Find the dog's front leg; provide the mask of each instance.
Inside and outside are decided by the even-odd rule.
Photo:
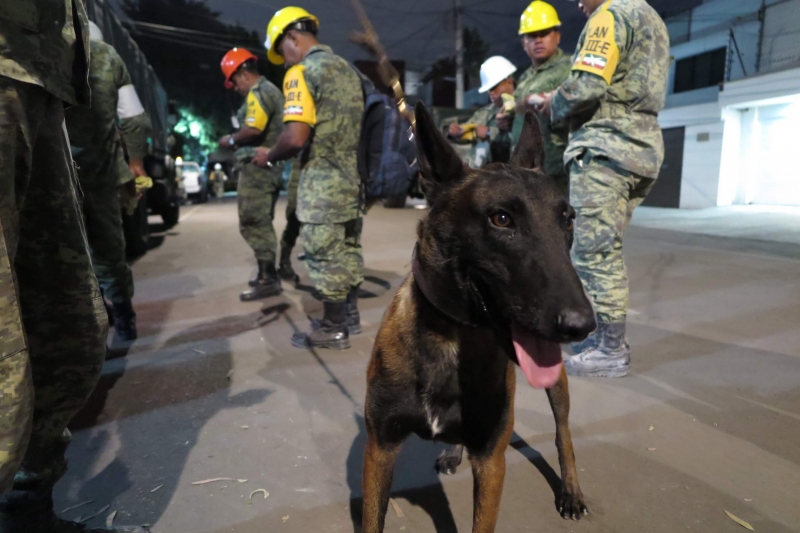
[[[474,483],[473,496],[474,500],[473,517],[473,533],[494,533],[497,521],[503,489],[506,468],[505,459],[505,453],[511,439],[514,424],[513,405],[513,396],[506,426],[492,450],[488,450],[485,454],[474,454],[470,452],[469,456],[473,471]],[[513,385],[510,393],[513,393]]]
[[[571,434],[568,421],[570,406],[570,400],[566,370],[562,368],[559,380],[552,388],[546,390],[553,412],[556,424],[556,442],[561,470],[562,486],[562,491],[559,499],[558,508],[563,518],[568,519],[579,520],[582,515],[588,514],[588,510],[583,501],[583,497],[578,480]]]
[[[373,436],[369,436],[365,451],[362,487],[364,501],[363,502],[362,527],[363,533],[382,533],[384,529],[385,517],[390,495],[393,473],[393,469],[397,455],[400,449],[400,445],[381,446]]]

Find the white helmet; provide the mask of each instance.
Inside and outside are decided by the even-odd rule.
[[[214,166],[214,170],[220,170],[222,169],[222,165],[220,163],[216,163]]]
[[[94,21],[89,21],[89,26],[90,40],[99,41],[103,42],[104,40],[102,32],[98,25]]]
[[[509,60],[501,56],[493,56],[486,60],[481,66],[480,72],[481,86],[478,91],[481,93],[485,93],[513,74],[517,69]]]

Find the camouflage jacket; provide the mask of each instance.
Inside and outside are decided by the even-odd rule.
[[[555,54],[539,67],[531,66],[521,76],[514,94],[516,100],[520,101],[530,95],[554,91],[569,77],[572,61],[560,48]],[[568,134],[568,128],[564,126],[558,127],[553,126],[549,116],[537,114],[543,137],[545,152],[545,172],[552,176],[562,176],[567,174],[562,159],[567,146]]]
[[[23,82],[39,85],[58,98],[70,104],[89,104],[90,97],[88,81],[89,47],[88,21],[83,0],[0,0],[0,75]]]
[[[607,0],[589,19],[579,39],[570,77],[561,87],[552,100],[552,120],[557,123],[569,123],[571,133],[564,159],[567,164],[587,151],[608,158],[615,166],[644,177],[656,178],[664,158],[663,140],[657,117],[664,106],[670,58],[669,38],[665,24],[655,10],[644,0]]]
[[[120,120],[118,116],[119,89],[132,86],[131,78],[123,61],[113,47],[103,42],[93,40],[90,44],[89,80],[92,96],[91,107],[71,107],[64,112],[73,156],[80,170],[79,175],[82,184],[99,184],[98,180],[115,184],[128,181],[133,177],[127,169],[122,152],[120,137],[122,131],[130,157],[141,159],[146,154],[149,131],[149,121],[143,112]]]
[[[241,162],[247,161],[255,155],[255,147],[270,147],[274,145],[283,128],[282,116],[284,103],[284,98],[279,88],[265,78],[261,76],[251,89],[237,114],[237,118],[241,127],[247,126],[262,131],[261,135],[247,145],[236,149],[235,158]]]
[[[340,223],[357,218],[359,213],[360,178],[357,171],[357,154],[364,103],[361,82],[353,67],[347,61],[333,53],[330,47],[316,44],[301,62],[288,70],[284,80],[284,94],[286,98],[283,122],[304,122],[313,128],[313,139],[300,177],[297,212],[299,220],[306,223]]]
[[[459,143],[467,142],[472,144],[469,157],[466,163],[473,168],[480,168],[491,162],[500,162],[507,163],[514,146],[519,136],[521,128],[513,127],[511,131],[502,131],[498,129],[496,115],[502,110],[491,102],[485,106],[480,108],[467,120],[465,124],[473,124],[477,126],[489,126],[489,142],[481,141],[472,134],[469,141],[455,141]]]

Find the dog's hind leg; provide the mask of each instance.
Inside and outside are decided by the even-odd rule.
[[[455,474],[457,467],[461,464],[462,460],[464,445],[448,445],[435,462],[435,470],[440,475],[448,475]]]
[[[388,446],[381,446],[374,437],[370,435],[366,446],[364,458],[362,487],[364,502],[363,501],[362,529],[363,533],[382,533],[384,529],[385,517],[390,496],[394,464],[401,446],[399,444]]]
[[[563,367],[559,380],[552,388],[546,390],[553,412],[556,424],[556,442],[561,470],[562,488],[558,503],[558,509],[563,518],[568,519],[579,520],[582,515],[588,514],[588,510],[583,500],[583,496],[578,481],[573,446],[568,422],[570,403],[567,375]]]

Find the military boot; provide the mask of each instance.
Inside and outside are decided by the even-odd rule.
[[[240,301],[251,301],[279,295],[282,293],[281,283],[275,268],[274,262],[258,260],[258,274],[255,285],[250,289],[240,294]]]
[[[570,344],[570,348],[571,348],[574,354],[579,354],[587,350],[596,348],[598,345],[597,331],[593,331],[584,341]]]
[[[358,295],[359,285],[351,288],[346,300],[347,304],[346,311],[346,322],[348,327],[348,331],[350,336],[356,335],[362,333],[362,328],[360,322],[360,314],[357,306],[358,300]],[[311,318],[312,330],[318,329],[323,324],[323,319]]]
[[[630,367],[630,347],[625,337],[625,323],[604,323],[600,322],[595,333],[598,343],[596,347],[587,349],[577,355],[566,357],[564,363],[567,373],[572,376],[597,377],[623,377],[628,374]]]
[[[132,341],[138,338],[138,333],[136,323],[136,314],[133,309],[131,300],[120,303],[113,302],[113,315],[115,332],[117,337],[124,341]]]
[[[281,251],[279,263],[278,274],[282,280],[292,282],[296,284],[299,282],[299,277],[293,268],[291,260],[291,254],[292,250],[289,248],[282,248]]]
[[[324,317],[319,326],[308,333],[297,332],[293,336],[291,341],[293,346],[300,348],[326,348],[336,350],[341,350],[351,348],[347,323],[347,301],[336,302],[324,301]]]
[[[60,519],[53,510],[53,502],[51,494],[40,495],[32,491],[20,491],[16,490],[4,496],[0,504],[0,532],[5,533],[148,533],[147,529],[137,526],[124,526],[93,528],[83,524]]]

